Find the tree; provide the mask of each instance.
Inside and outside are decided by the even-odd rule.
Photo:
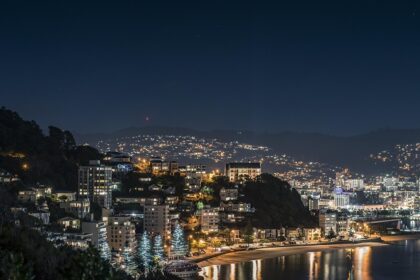
[[[109,245],[107,240],[105,239],[103,239],[99,241],[99,248],[100,256],[105,260],[109,262],[111,260],[112,256],[111,249]]]
[[[142,234],[139,247],[139,255],[141,263],[141,267],[146,273],[151,266],[152,259],[151,256],[151,244],[149,236],[147,232],[146,231]]]
[[[126,273],[130,275],[135,276],[137,273],[137,267],[133,253],[132,249],[128,248],[130,247],[125,247],[123,253],[123,268]]]
[[[179,223],[176,223],[176,224],[172,233],[172,255],[176,257],[182,257],[186,255],[188,247],[186,241],[185,242],[184,232]]]
[[[249,248],[249,244],[253,242],[254,238],[253,232],[253,228],[250,222],[249,221],[244,229],[243,236],[244,234],[244,240],[247,244]]]
[[[154,237],[153,250],[153,257],[158,261],[159,261],[163,260],[164,256],[164,251],[162,237],[159,235],[158,235]]]
[[[244,202],[250,203],[255,208],[255,212],[252,216],[251,221],[253,225],[258,228],[278,228],[282,226],[296,227],[303,226],[311,227],[316,225],[315,219],[311,215],[309,211],[303,204],[299,193],[286,182],[279,179],[269,174],[262,174],[258,181],[249,181],[241,188],[241,192],[244,196],[243,197]]]
[[[330,240],[336,237],[336,235],[333,229],[331,227],[329,231],[326,235],[326,239],[327,238]]]
[[[35,278],[33,274],[31,266],[27,264],[25,264],[24,259],[21,253],[20,254],[16,254],[12,252],[0,252],[0,279],[21,280],[31,280]]]

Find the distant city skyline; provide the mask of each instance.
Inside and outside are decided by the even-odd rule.
[[[132,2],[119,5],[90,3],[30,2],[24,5],[13,1],[4,5],[0,12],[1,23],[0,34],[4,43],[0,45],[1,105],[16,111],[26,118],[34,119],[44,127],[50,124],[81,133],[114,131],[125,127],[151,125],[186,127],[204,130],[215,129],[240,129],[276,132],[288,130],[325,133],[335,135],[351,135],[381,128],[416,128],[420,117],[419,103],[420,49],[420,22],[417,4],[409,1],[354,2],[346,4],[302,1],[297,4],[242,2],[239,6],[234,3],[166,2]]]

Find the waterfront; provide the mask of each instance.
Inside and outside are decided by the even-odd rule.
[[[300,254],[286,255],[271,258],[255,260],[231,264],[214,265],[203,267],[203,273],[204,279],[254,280],[269,279],[338,279],[372,280],[377,279],[417,279],[420,274],[420,240],[406,240],[393,242],[386,246],[366,246],[350,248],[327,249],[320,251],[313,251]]]

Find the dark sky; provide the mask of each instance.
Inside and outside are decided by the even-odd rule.
[[[38,121],[43,126],[50,124],[81,132],[110,131],[130,126],[153,125],[179,126],[206,129],[247,129],[261,131],[314,131],[335,134],[352,134],[385,127],[420,127],[420,6],[414,1],[293,1],[294,5],[259,1],[130,1],[36,1],[2,0],[0,10],[0,104],[17,111],[24,117]]]

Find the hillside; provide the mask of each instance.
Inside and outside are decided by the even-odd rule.
[[[85,162],[89,159],[101,158],[99,152],[93,148],[82,146],[77,146],[72,134],[68,131],[64,131],[58,128],[50,126],[48,129],[48,135],[44,135],[42,131],[36,122],[23,120],[17,113],[0,107],[0,168],[13,174],[17,174],[22,180],[23,184],[33,184],[37,183],[53,185],[56,189],[76,189],[77,181],[77,165]]]
[[[300,196],[296,190],[291,188],[288,183],[268,174],[262,174],[260,180],[247,182],[243,189],[244,197],[248,203],[255,207],[256,211],[252,218],[252,225],[263,228],[278,228],[281,226],[297,227],[298,226],[315,226],[316,223],[306,207],[305,208],[302,202]]]
[[[342,137],[316,133],[281,132],[279,133],[257,133],[249,131],[236,131],[222,130],[202,131],[184,128],[164,127],[132,127],[126,129],[120,130],[114,133],[82,135],[76,133],[76,138],[79,143],[83,143],[87,142],[93,144],[101,139],[113,139],[123,137],[138,135],[187,135],[206,138],[216,138],[222,141],[237,141],[257,145],[264,145],[269,147],[276,153],[289,155],[299,160],[310,161],[315,161],[344,167],[348,167],[357,172],[361,172],[366,174],[376,172],[387,172],[384,167],[375,165],[369,160],[369,156],[383,150],[389,149],[398,144],[407,144],[420,142],[420,129],[384,129],[354,136]]]

